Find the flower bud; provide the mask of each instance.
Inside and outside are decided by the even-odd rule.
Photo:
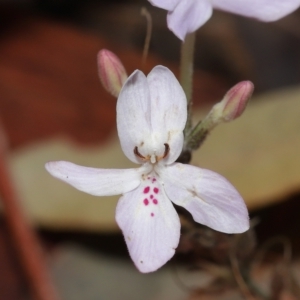
[[[227,92],[222,101],[215,105],[214,108],[219,115],[218,117],[223,121],[231,121],[239,117],[243,113],[252,94],[254,89],[253,83],[249,81],[242,81],[233,87]]]
[[[198,149],[210,131],[219,124],[223,122],[227,122],[231,121],[235,119],[241,115],[245,109],[248,101],[253,93],[254,87],[253,83],[249,81],[244,81],[237,84],[228,91],[222,100],[222,101],[214,105],[205,118],[196,125],[191,132],[186,138],[186,149],[190,150],[194,150]]]
[[[127,78],[127,74],[125,69],[122,63],[118,57],[113,53],[108,50],[104,49],[99,51],[97,58],[98,60],[98,71],[99,77],[104,88],[113,96],[118,97],[122,87]]]

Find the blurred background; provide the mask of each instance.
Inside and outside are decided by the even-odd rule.
[[[237,121],[219,130],[195,157],[194,163],[219,172],[230,179],[245,198],[255,224],[253,232],[237,241],[236,237],[219,235],[201,226],[196,227],[183,212],[183,236],[178,253],[171,263],[156,273],[143,275],[136,270],[129,258],[123,238],[114,221],[113,211],[118,197],[113,200],[88,197],[57,182],[44,171],[44,163],[49,160],[64,159],[96,167],[127,167],[126,160],[119,148],[116,134],[115,99],[102,88],[97,71],[97,52],[105,47],[118,55],[129,73],[142,67],[142,55],[146,30],[146,20],[141,14],[141,8],[146,7],[152,17],[153,29],[148,58],[144,70],[147,74],[156,64],[163,64],[179,75],[180,42],[166,27],[166,12],[151,6],[147,1],[137,0],[84,1],[76,0],[0,0],[0,120],[7,139],[8,163],[11,169],[13,182],[26,215],[32,223],[47,254],[47,264],[62,299],[222,299],[243,299],[236,282],[215,283],[211,264],[219,266],[226,270],[229,261],[226,252],[234,246],[239,251],[250,250],[240,260],[247,269],[259,249],[270,250],[264,243],[281,235],[271,254],[266,256],[282,263],[282,254],[288,249],[293,248],[292,269],[298,279],[297,267],[300,248],[300,204],[299,200],[300,182],[299,168],[300,134],[300,10],[275,23],[264,23],[215,10],[213,16],[197,33],[193,98],[197,116],[202,115],[236,83],[243,80],[251,80],[255,86],[255,93],[248,111]],[[8,225],[2,213],[0,219],[0,300],[18,300],[31,299],[27,278],[21,266]],[[299,299],[297,283],[291,288],[266,261],[256,278],[265,278],[266,291],[275,295],[273,299]],[[275,284],[282,287],[280,291],[274,289]],[[292,298],[282,298],[286,293]]]

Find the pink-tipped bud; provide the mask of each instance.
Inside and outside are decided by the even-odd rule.
[[[239,117],[243,113],[252,94],[254,89],[253,83],[249,81],[244,81],[237,84],[228,91],[225,95],[223,99],[219,103],[215,104],[206,116],[202,121],[198,123],[194,129],[187,144],[192,149],[197,149],[200,145],[204,139],[208,132],[209,132],[217,125],[223,122],[228,122],[233,120]]]
[[[104,88],[111,94],[116,97],[118,97],[122,87],[127,78],[127,74],[125,69],[122,63],[118,57],[113,53],[108,50],[104,49],[99,51],[97,58],[98,60],[98,71],[99,77]]]
[[[227,92],[223,99],[220,103],[220,107],[222,107],[222,119],[225,121],[229,121],[233,120],[237,118],[243,113],[252,94],[254,89],[254,86],[252,82],[248,81],[243,81],[239,83],[238,83]]]

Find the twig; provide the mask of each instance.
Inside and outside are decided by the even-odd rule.
[[[282,244],[283,248],[283,260],[286,265],[290,265],[292,257],[292,250],[290,241],[286,237],[282,236],[276,236],[266,241],[263,245],[260,250],[257,254],[253,262],[253,264],[252,269],[256,267],[261,263],[263,259],[267,252],[272,247],[277,244]]]
[[[240,271],[239,264],[234,252],[230,250],[229,257],[233,274],[234,277],[238,285],[243,296],[248,300],[255,300],[258,299],[254,297],[250,291]]]
[[[276,236],[266,241],[261,248],[254,258],[251,269],[252,271],[259,266],[262,262],[267,253],[273,246],[278,245],[282,245],[282,250],[283,250],[281,263],[274,264],[274,273],[273,280],[276,279],[275,275],[279,276],[281,281],[279,281],[282,285],[281,289],[278,282],[273,283],[275,284],[272,290],[274,295],[270,295],[270,299],[272,299],[279,294],[280,290],[284,288],[290,290],[294,289],[294,293],[300,292],[297,284],[290,269],[291,265],[292,257],[292,248],[291,243],[287,237],[283,236]]]

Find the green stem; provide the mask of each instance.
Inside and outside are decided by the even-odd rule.
[[[194,52],[195,38],[196,34],[194,32],[187,35],[184,42],[182,44],[181,50],[180,73],[180,82],[186,95],[187,101],[187,106],[188,114],[186,126],[184,131],[186,135],[190,130],[192,126],[191,114],[192,102],[192,85],[194,57]]]
[[[191,128],[185,137],[185,142],[184,149],[190,151],[197,150],[203,142],[208,134],[209,133],[209,129],[212,127],[209,120],[202,120],[204,121],[199,121],[196,126],[192,129]]]
[[[222,122],[222,119],[217,119],[215,116],[215,107],[217,106],[214,106],[205,118],[197,123],[187,134],[185,137],[185,144],[184,149],[192,151],[198,149],[201,145],[210,131],[220,123]]]

